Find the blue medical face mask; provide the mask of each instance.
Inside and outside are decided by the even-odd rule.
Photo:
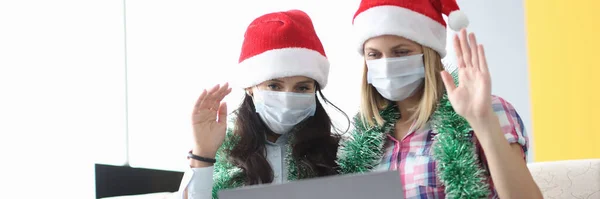
[[[281,134],[287,133],[295,126],[310,116],[314,116],[316,109],[316,98],[314,93],[299,93],[287,92],[265,91],[254,88],[253,91],[254,94],[253,99],[256,111],[262,120],[274,133]]]
[[[416,89],[422,85],[425,74],[423,59],[423,54],[413,55],[404,57],[390,58],[383,58],[375,60],[367,60],[367,65],[368,69],[367,76],[368,83],[374,86],[381,95],[385,98],[392,101],[401,101],[413,95]]]

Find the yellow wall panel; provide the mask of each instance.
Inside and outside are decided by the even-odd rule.
[[[535,161],[549,161],[571,159],[600,158],[600,112],[600,13],[598,9],[600,5],[600,1],[596,0],[525,0],[525,10],[531,90],[533,131],[535,132],[534,148],[535,152]]]

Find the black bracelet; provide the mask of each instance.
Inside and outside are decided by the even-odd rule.
[[[216,159],[203,157],[199,156],[193,154],[191,150],[188,154],[188,158],[189,158],[200,161],[208,163],[214,163],[212,164],[216,163]]]

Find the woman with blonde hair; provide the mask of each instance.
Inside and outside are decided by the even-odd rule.
[[[341,173],[356,173],[381,170],[399,170],[406,198],[542,198],[541,193],[528,170],[525,161],[528,148],[528,141],[522,121],[513,106],[505,100],[491,94],[491,80],[482,44],[477,43],[475,35],[466,33],[467,19],[454,0],[362,0],[353,20],[358,41],[357,46],[365,61],[361,97],[360,115],[355,118],[355,128],[350,139],[342,143],[338,152],[338,161]],[[448,15],[449,27],[461,33],[453,39],[458,61],[458,69],[451,74],[445,70],[441,60],[445,56],[446,38],[446,23],[441,14]]]

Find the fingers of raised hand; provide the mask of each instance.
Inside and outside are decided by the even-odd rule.
[[[228,95],[231,91],[232,89],[228,87],[230,86],[226,83],[218,90],[214,97],[212,104],[210,104],[210,108],[209,109],[213,111],[219,111],[220,105],[220,104],[225,103],[221,101],[226,97],[224,96]]]
[[[458,68],[464,68],[465,66],[465,64],[461,47],[461,43],[458,35],[456,35],[453,37],[454,43],[454,50],[456,54],[457,58]]]
[[[209,98],[208,97],[205,104],[205,108],[206,108],[212,111],[218,111],[219,105],[221,101],[225,96],[227,94],[230,92],[230,89],[227,83],[222,86],[218,85],[218,89],[215,90]]]
[[[471,62],[472,58],[471,49],[469,46],[468,42],[466,29],[462,29],[459,34],[460,50],[461,54],[462,52],[462,57],[465,64],[465,67],[471,67]]]
[[[459,68],[463,68],[467,67],[473,69],[488,72],[487,63],[485,56],[482,45],[477,43],[476,37],[474,33],[467,34],[466,29],[462,29],[458,34],[454,36],[454,47],[457,57],[458,64]]]
[[[218,108],[221,101],[227,96],[230,92],[231,94],[232,88],[229,87],[228,83],[226,83],[219,89],[218,93],[215,96],[215,103],[212,108]]]
[[[225,102],[221,102],[219,107],[218,116],[218,120],[219,124],[221,122],[226,122],[227,114],[227,104]]]
[[[483,45],[479,44],[477,47],[478,51],[478,55],[479,59],[478,61],[480,69],[482,72],[487,73],[488,71],[487,60],[485,54]]]
[[[201,105],[203,101],[207,96],[208,95],[208,91],[205,89],[204,89],[201,94],[198,98],[195,104],[194,109],[194,113],[197,112],[197,111]]]
[[[469,39],[469,43],[471,55],[471,59],[470,62],[473,67],[473,69],[479,69],[479,61],[478,50],[478,46],[475,35],[474,33],[471,33],[468,35]]]
[[[231,92],[231,87],[230,89],[227,83],[223,85],[216,85],[210,89],[208,91],[204,90],[196,103],[195,110],[195,112],[202,110],[209,110],[217,112],[221,101],[225,96]]]

